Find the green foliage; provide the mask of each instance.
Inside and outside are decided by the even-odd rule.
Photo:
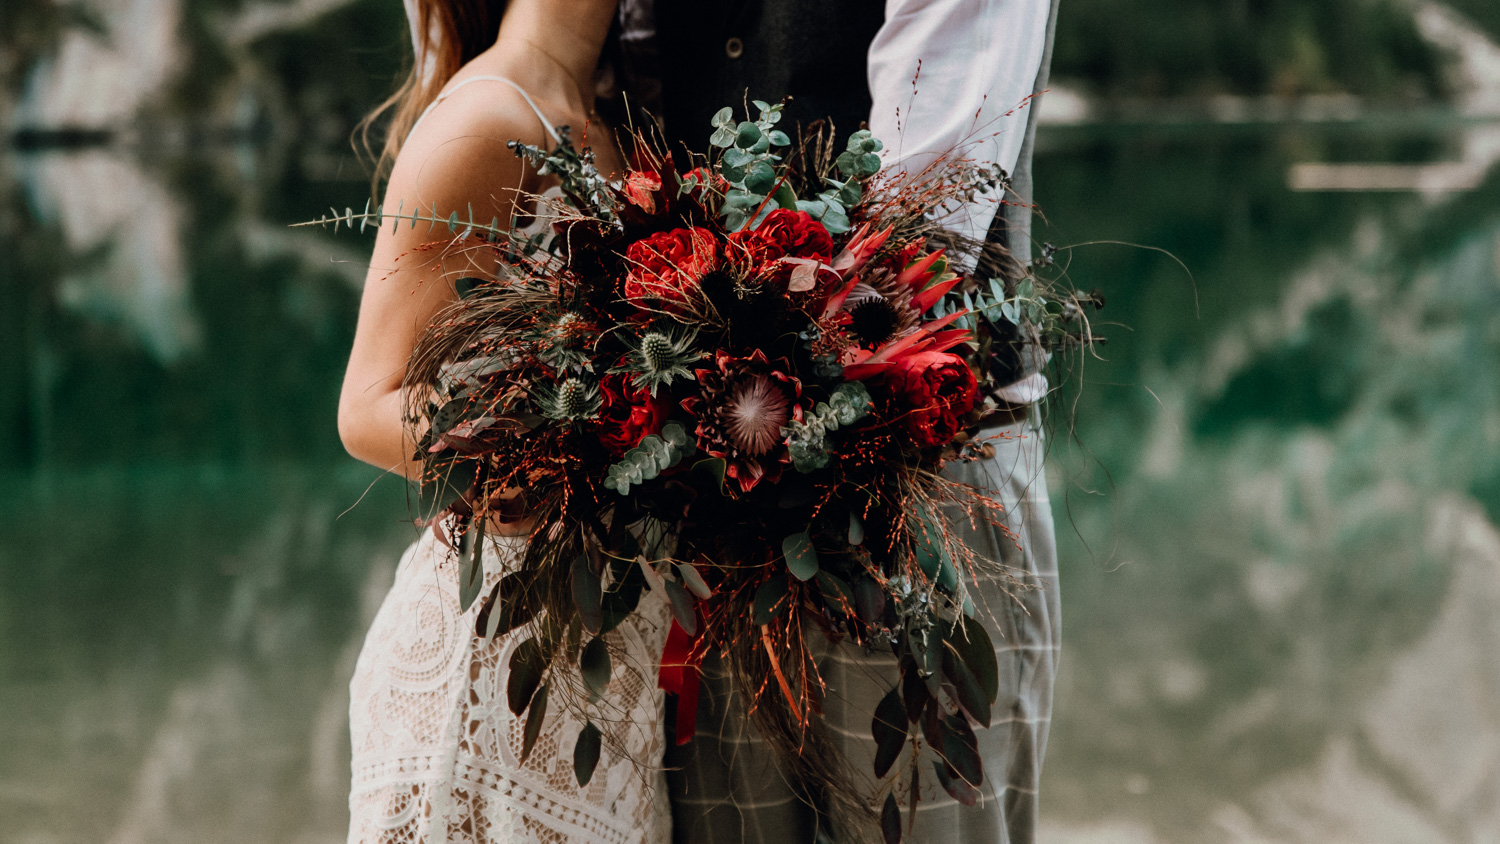
[[[1132,98],[1199,96],[1220,93],[1248,95],[1346,92],[1373,98],[1397,99],[1441,94],[1441,56],[1417,33],[1409,6],[1396,0],[1225,0],[1216,4],[1189,0],[1165,0],[1147,7],[1110,0],[1071,0],[1060,7],[1052,78],[1081,79],[1106,96]],[[1467,0],[1481,15],[1488,14],[1492,27],[1500,25],[1493,0]]]
[[[665,425],[660,435],[646,435],[638,446],[627,452],[620,461],[609,467],[606,474],[605,485],[623,495],[627,495],[631,487],[652,479],[676,465],[693,452],[695,446],[691,438],[680,423],[674,421]]]
[[[602,394],[598,384],[576,377],[568,377],[555,386],[539,385],[533,389],[533,397],[539,413],[548,418],[560,421],[580,421],[595,418],[602,406]]]
[[[785,132],[773,128],[782,117],[783,104],[771,105],[757,99],[752,104],[759,112],[758,120],[735,122],[732,108],[722,108],[712,119],[714,131],[710,139],[711,145],[724,150],[717,165],[720,174],[730,185],[721,210],[727,230],[736,231],[756,222],[750,218],[760,209],[762,214],[768,213],[774,205],[766,199],[775,191],[779,196],[777,170],[781,157],[771,151],[772,147],[782,148],[790,145],[790,139]]]
[[[850,381],[839,384],[833,391],[827,402],[820,402],[800,421],[793,421],[780,432],[786,438],[794,466],[799,472],[808,473],[826,466],[830,458],[826,435],[852,424],[867,415],[873,405],[868,391],[860,381]]]

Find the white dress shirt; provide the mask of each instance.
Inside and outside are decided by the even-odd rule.
[[[1024,140],[1031,97],[1045,48],[1050,0],[886,0],[885,20],[868,52],[868,81],[873,102],[869,124],[872,134],[886,143],[885,163],[916,173],[938,156],[949,153],[1000,164],[1009,173],[1014,171]],[[946,227],[982,241],[999,206],[995,201],[980,201],[963,208],[949,209],[942,219]]]

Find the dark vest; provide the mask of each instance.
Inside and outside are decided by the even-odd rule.
[[[790,96],[782,121],[790,135],[797,124],[830,118],[841,136],[847,136],[868,119],[871,103],[866,74],[867,49],[884,20],[882,0],[655,0],[656,49],[661,87],[660,119],[668,141],[702,152],[712,131],[709,118],[722,106],[731,105],[742,120],[747,99],[774,103]]]

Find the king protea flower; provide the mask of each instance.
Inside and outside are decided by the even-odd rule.
[[[790,366],[785,359],[770,360],[759,349],[747,357],[735,357],[721,349],[714,357],[713,366],[696,370],[698,393],[682,401],[682,408],[697,417],[696,437],[698,446],[710,456],[726,460],[726,478],[732,479],[740,492],[749,492],[762,478],[778,478],[783,465],[789,460],[781,431],[791,420],[801,420],[804,411],[800,381],[789,372]]]

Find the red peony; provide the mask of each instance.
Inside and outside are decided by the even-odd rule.
[[[951,353],[927,351],[918,353],[896,360],[886,372],[887,383],[898,401],[905,406],[898,409],[908,432],[920,447],[946,445],[958,432],[960,418],[972,410],[977,395],[977,384],[974,374],[964,359]]]
[[[648,214],[654,214],[657,210],[656,195],[662,187],[661,177],[658,173],[646,171],[631,171],[626,177],[621,189],[627,200],[644,211]]]
[[[633,386],[628,375],[607,375],[601,382],[603,401],[598,424],[598,435],[602,444],[617,457],[639,444],[645,436],[660,433],[673,402],[664,390],[654,398],[647,389]]]
[[[647,306],[642,300],[655,299],[667,306],[685,301],[687,292],[698,285],[704,275],[716,269],[719,262],[719,247],[713,233],[705,228],[696,227],[688,229],[681,228],[655,234],[631,244],[625,254],[629,267],[624,289],[625,297],[641,306]]]

